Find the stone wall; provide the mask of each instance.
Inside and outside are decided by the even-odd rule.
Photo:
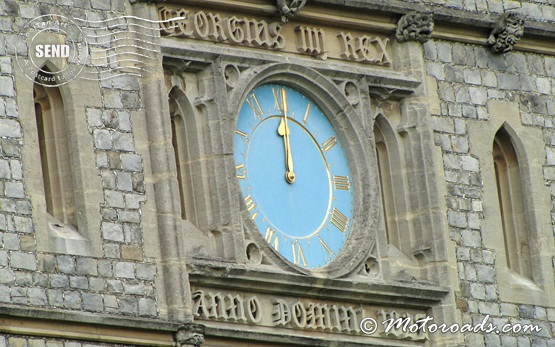
[[[494,0],[425,0],[422,2],[430,6],[431,10],[442,7],[457,9],[473,12],[478,12],[482,14],[494,14],[498,15],[511,10],[517,11],[526,16],[528,20],[537,21],[555,22],[555,3],[551,0],[532,0],[516,1]]]
[[[157,317],[155,278],[157,271],[154,259],[146,259],[143,252],[143,232],[141,224],[141,205],[145,200],[141,157],[135,153],[130,116],[130,112],[141,107],[137,78],[112,78],[96,84],[97,93],[101,95],[100,106],[77,109],[74,116],[86,118],[93,141],[87,140],[94,149],[96,166],[99,172],[94,175],[102,182],[104,200],[98,207],[96,216],[100,219],[103,257],[89,257],[38,252],[35,237],[36,226],[32,219],[31,204],[27,194],[38,187],[25,184],[24,171],[33,169],[37,163],[22,161],[22,147],[31,145],[36,140],[23,137],[19,111],[16,102],[18,86],[14,78],[14,69],[19,69],[10,56],[21,51],[19,31],[31,19],[43,14],[56,13],[71,18],[106,19],[109,11],[111,16],[122,15],[126,4],[121,1],[28,1],[1,1],[0,6],[0,170],[0,240],[0,302],[38,308],[51,308],[134,316]],[[70,98],[81,101],[94,90],[81,90]]]
[[[75,340],[63,340],[59,339],[43,338],[29,337],[18,335],[6,335],[4,336],[0,336],[0,347],[101,347],[114,346],[113,344],[105,343],[89,343],[81,341]],[[117,346],[126,347],[131,345],[118,344]]]
[[[507,302],[500,297],[500,285],[495,265],[499,260],[496,251],[485,246],[483,240],[484,234],[498,232],[483,225],[484,214],[488,213],[483,204],[485,197],[480,160],[494,160],[475,156],[477,147],[492,146],[492,137],[480,143],[471,142],[469,134],[469,122],[489,122],[491,115],[487,104],[493,100],[502,100],[518,104],[522,126],[536,128],[545,141],[545,152],[539,154],[541,160],[537,178],[542,181],[540,166],[544,167],[545,190],[549,190],[552,184],[553,148],[553,117],[555,113],[555,101],[552,94],[555,89],[555,58],[533,54],[514,52],[503,55],[492,54],[486,47],[458,44],[433,39],[424,45],[427,62],[427,73],[436,80],[440,103],[440,113],[433,115],[435,144],[442,148],[446,182],[449,193],[446,200],[451,238],[458,245],[457,254],[460,281],[461,285],[457,302],[465,321],[479,322],[486,315],[490,315],[499,326],[506,323],[537,324],[542,327],[542,332],[535,334],[490,335],[468,334],[466,340],[467,346],[552,346],[554,333],[552,321],[555,317],[555,309],[536,305]]]
[[[421,1],[399,0],[394,0],[385,2],[378,0],[368,0],[364,1],[356,0],[316,0],[319,2],[338,4],[355,7],[365,7],[380,8],[386,10],[400,10],[404,8],[417,9],[421,10],[425,9],[441,14],[448,12],[459,11],[460,18],[453,18],[457,21],[467,15],[478,15],[482,17],[497,16],[508,11],[516,11],[526,16],[527,20],[534,22],[555,22],[555,3],[551,0],[523,0],[519,1],[509,0],[425,0]]]

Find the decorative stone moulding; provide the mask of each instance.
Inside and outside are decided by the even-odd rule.
[[[236,87],[235,86],[239,80],[240,76],[240,72],[239,68],[235,65],[232,64],[228,64],[224,69],[224,76],[226,83],[226,85],[230,88]]]
[[[414,41],[418,41],[422,43],[427,42],[431,37],[434,27],[433,12],[427,12],[411,11],[400,18],[397,27],[396,36],[399,42]]]
[[[493,52],[501,54],[509,52],[513,50],[515,44],[519,42],[524,33],[524,25],[525,21],[523,16],[517,12],[508,12],[503,15],[492,31],[487,42]]]
[[[277,8],[281,15],[281,21],[286,24],[290,19],[294,17],[302,8],[306,4],[307,0],[277,0]]]
[[[347,81],[342,83],[341,83],[340,87],[342,88],[343,93],[351,105],[355,106],[356,105],[360,102],[360,92],[357,85],[353,82],[351,81]]]
[[[177,346],[182,347],[199,347],[205,342],[204,339],[205,326],[200,324],[190,323],[181,327],[180,327],[176,333],[176,338]]]

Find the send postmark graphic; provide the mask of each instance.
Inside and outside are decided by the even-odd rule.
[[[50,14],[38,17],[26,24],[18,34],[24,38],[27,45],[27,56],[18,57],[17,62],[27,77],[44,86],[63,85],[76,78],[82,71],[88,59],[88,50],[86,36],[79,26],[73,21],[61,15]],[[44,63],[48,61],[52,64],[50,68]]]
[[[20,39],[18,44],[26,44],[25,49],[14,49],[18,58],[17,63],[28,78],[46,87],[63,85],[77,79],[97,80],[101,81],[124,75],[141,77],[148,72],[148,61],[156,58],[155,54],[158,50],[155,42],[159,35],[159,21],[153,21],[131,16],[121,16],[105,19],[90,19],[70,18],[56,14],[48,14],[36,18],[27,23],[19,32]]]

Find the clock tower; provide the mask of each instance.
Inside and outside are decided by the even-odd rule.
[[[334,340],[349,346],[414,343],[423,345],[431,341],[439,346],[450,346],[462,336],[455,334],[441,341],[422,332],[385,332],[383,322],[405,316],[413,320],[433,315],[450,324],[458,322],[453,294],[446,289],[451,277],[445,221],[437,200],[441,187],[434,172],[423,167],[438,164],[425,123],[428,106],[420,94],[425,92],[424,76],[417,73],[423,65],[420,42],[401,44],[371,25],[358,27],[351,22],[355,12],[340,12],[344,21],[310,20],[310,13],[324,9],[307,5],[285,21],[266,12],[253,12],[247,7],[201,7],[165,4],[156,11],[161,24],[164,81],[168,96],[168,113],[172,123],[172,145],[178,170],[175,188],[169,189],[180,197],[176,204],[186,211],[176,223],[183,231],[191,314],[195,322],[206,325],[206,346],[230,343],[230,335],[238,345],[249,343],[300,346],[327,345]],[[383,126],[387,141],[404,142],[403,148],[414,152],[407,159],[396,156],[393,144],[389,142],[391,161],[386,160],[374,130],[380,123],[397,124],[397,136]],[[397,196],[395,209],[382,210],[390,188],[404,189],[404,196]],[[408,185],[415,180],[438,192],[428,196]],[[401,228],[397,240],[384,231],[393,227],[389,218],[393,217]],[[414,162],[411,170],[393,165],[395,159]],[[378,330],[365,334],[366,322],[374,321]],[[395,180],[395,187],[386,184],[386,170]],[[152,114],[166,115],[153,107]]]

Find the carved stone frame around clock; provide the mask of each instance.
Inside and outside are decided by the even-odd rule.
[[[235,180],[234,189],[241,204],[246,243],[253,242],[262,250],[262,262],[277,266],[285,270],[318,276],[335,277],[342,277],[356,270],[366,259],[376,241],[376,229],[371,227],[377,225],[379,216],[378,189],[377,177],[371,173],[376,160],[372,145],[363,130],[362,120],[349,101],[334,82],[312,69],[292,64],[272,64],[254,68],[244,73],[229,96],[229,110],[233,117],[233,126],[235,126],[241,104],[249,92],[261,83],[276,82],[285,84],[300,90],[315,100],[333,125],[343,145],[351,170],[354,194],[353,219],[350,235],[344,247],[334,260],[324,268],[313,270],[306,269],[293,265],[271,249],[252,221],[243,200],[239,198],[240,194],[239,184]]]

